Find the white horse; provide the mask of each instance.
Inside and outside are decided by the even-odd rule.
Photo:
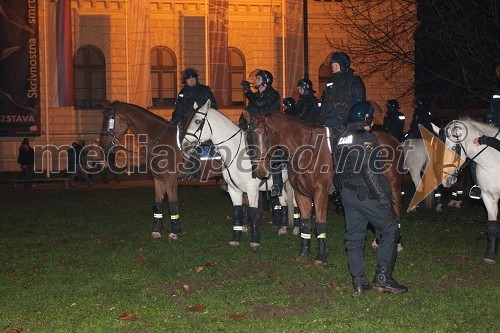
[[[429,156],[423,139],[414,138],[407,140],[402,143],[404,154],[404,163],[403,165],[404,169],[408,171],[415,186],[416,191],[422,192],[422,174],[426,169],[429,163]],[[457,196],[457,200],[453,199],[448,203],[448,207],[461,208],[462,200]],[[442,212],[442,203],[440,199],[436,205],[435,211]],[[435,191],[435,199],[441,196],[440,192]],[[456,189],[453,193],[457,195],[460,190]],[[412,211],[417,210],[414,207]]]
[[[222,174],[228,185],[228,191],[233,204],[233,234],[230,246],[240,246],[243,228],[242,197],[245,192],[248,196],[251,239],[250,246],[254,252],[260,248],[260,239],[258,205],[258,199],[259,189],[264,191],[272,186],[272,179],[267,180],[267,184],[260,179],[252,177],[252,166],[250,158],[247,152],[246,134],[227,117],[211,107],[209,100],[205,105],[199,108],[191,118],[185,129],[182,146],[186,147],[199,144],[206,141],[211,140],[217,151],[222,158],[224,166]],[[281,209],[287,209],[286,186],[284,186],[283,194],[280,198]],[[286,225],[282,225],[279,234],[283,234],[283,227],[286,234]],[[288,182],[287,174],[283,173],[284,184]]]
[[[500,138],[500,129],[491,125],[471,120],[467,118],[450,122],[445,128],[445,144],[463,159],[466,157],[477,163],[476,172],[477,183],[481,188],[483,202],[487,211],[488,218],[487,225],[487,248],[484,260],[488,263],[495,263],[495,259],[500,233],[500,228],[497,220],[498,216],[498,201],[500,197],[500,174],[498,171],[500,164],[500,152],[490,147],[483,145],[474,145],[473,139],[484,135],[492,137]],[[457,173],[454,173],[442,181],[444,187],[450,187],[456,180]],[[434,130],[440,131],[435,125]]]

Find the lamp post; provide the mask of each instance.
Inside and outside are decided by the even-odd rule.
[[[303,48],[304,46],[304,78],[309,79],[308,62],[308,11],[307,0],[303,0],[303,29],[304,43]]]

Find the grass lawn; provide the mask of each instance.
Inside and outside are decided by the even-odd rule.
[[[361,297],[353,297],[343,242],[344,223],[342,217],[330,210],[328,232],[329,255],[327,268],[316,267],[312,260],[305,263],[295,261],[300,245],[299,238],[291,235],[277,236],[277,229],[268,224],[271,215],[266,211],[262,228],[262,249],[257,253],[251,253],[248,234],[238,249],[229,247],[231,232],[231,205],[229,197],[216,186],[180,187],[180,207],[183,235],[177,242],[170,242],[165,238],[150,240],[152,216],[153,189],[148,187],[119,189],[85,187],[68,190],[56,188],[0,190],[0,332],[309,332],[498,332],[500,325],[500,266],[484,264],[486,214],[482,206],[467,204],[459,210],[446,207],[443,213],[422,210],[405,215],[401,226],[406,248],[399,254],[394,277],[409,288],[409,292],[400,296],[371,292]],[[368,277],[373,276],[376,254],[368,245],[365,251]],[[368,242],[374,238],[370,232]],[[316,245],[313,238],[313,254]]]

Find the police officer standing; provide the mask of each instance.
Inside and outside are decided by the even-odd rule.
[[[369,101],[361,101],[351,107],[347,117],[347,129],[341,136],[335,149],[336,171],[342,191],[341,197],[345,212],[346,228],[345,240],[349,267],[355,292],[359,296],[372,287],[381,292],[397,294],[406,292],[408,288],[397,283],[392,276],[395,264],[397,251],[397,243],[400,233],[394,210],[391,188],[388,180],[380,171],[376,156],[379,149],[379,143],[371,132],[374,108]],[[365,279],[364,250],[368,222],[381,234],[378,250],[376,270],[372,285]]]
[[[249,112],[252,119],[258,116],[274,112],[280,112],[281,95],[272,87],[273,81],[273,76],[269,71],[260,69],[255,75],[254,87],[258,92],[253,92],[250,87],[250,82],[246,81],[241,81],[241,85],[243,89],[248,102],[246,109]],[[283,163],[280,160],[284,159],[284,154],[282,150],[277,150],[273,158],[277,159],[278,161],[272,165],[272,169],[273,185],[271,189],[271,196],[277,196],[281,195],[283,185],[283,181],[281,172]],[[241,128],[246,128],[247,124],[241,115],[239,122]]]
[[[199,108],[205,105],[208,100],[210,100],[212,108],[217,109],[217,105],[213,94],[208,86],[199,83],[198,79],[199,75],[197,70],[193,68],[186,68],[181,74],[181,81],[184,85],[184,86],[179,93],[172,116],[171,122],[174,126],[180,123],[185,126],[190,116],[195,112],[194,105],[195,101]],[[187,179],[198,181],[200,177],[200,159],[202,147],[192,147],[187,151],[189,162],[185,164],[184,177]]]
[[[402,141],[404,136],[403,131],[405,121],[405,117],[403,113],[399,111],[400,108],[398,100],[392,99],[387,101],[387,112],[384,118],[382,127],[384,131],[390,134],[395,137],[398,141]]]
[[[332,54],[330,62],[333,75],[331,80],[327,85],[322,95],[321,108],[321,114],[323,119],[324,125],[331,127],[345,127],[347,116],[350,108],[355,102],[366,100],[366,91],[365,86],[362,80],[359,76],[354,75],[354,70],[350,68],[350,58],[345,52],[336,52]]]
[[[297,87],[299,94],[299,99],[297,105],[297,109],[299,114],[299,118],[308,124],[318,126],[322,125],[319,102],[318,98],[315,96],[315,92],[313,89],[313,83],[308,79],[304,79],[298,80]]]

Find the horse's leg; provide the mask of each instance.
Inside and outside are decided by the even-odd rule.
[[[329,198],[328,192],[328,188],[319,188],[315,190],[315,195],[314,199],[316,215],[315,218],[315,231],[318,243],[317,255],[315,261],[316,264],[322,265],[326,265],[326,258],[328,254],[327,246],[326,242],[327,220],[327,214]]]
[[[300,219],[301,215],[295,198],[295,194],[294,193],[293,202],[293,207],[294,205],[293,214],[293,234],[294,236],[298,236],[300,233]]]
[[[233,229],[232,238],[228,245],[235,247],[239,246],[241,241],[243,230],[244,215],[243,204],[242,206],[243,200],[243,193],[231,186],[228,186],[228,192],[231,198],[233,205]]]
[[[297,260],[303,260],[307,258],[310,254],[311,242],[311,220],[312,202],[311,198],[305,196],[296,191],[294,195],[301,213],[300,222],[301,249]]]
[[[153,213],[153,221],[151,237],[155,239],[161,238],[161,232],[163,228],[163,205],[165,189],[164,190],[163,182],[155,178],[154,180],[155,194],[155,198],[152,209]]]
[[[247,191],[249,206],[250,227],[251,233],[251,241],[250,246],[253,252],[259,251],[261,238],[260,234],[258,202],[259,196],[259,191],[258,185],[253,188],[248,188]]]
[[[279,225],[278,235],[286,235],[287,233],[288,219],[288,215],[287,194],[287,190],[285,186],[283,186],[282,193],[283,194],[279,197],[280,209]]]
[[[483,191],[482,196],[483,202],[486,208],[488,213],[487,230],[487,245],[484,260],[486,263],[495,264],[496,254],[498,250],[498,246],[500,235],[500,226],[497,220],[498,208],[498,198],[492,198],[489,192]]]
[[[163,181],[165,185],[168,198],[168,206],[170,214],[171,231],[168,236],[168,240],[176,240],[181,234],[181,228],[179,211],[178,206],[178,180],[176,174],[166,174]]]

